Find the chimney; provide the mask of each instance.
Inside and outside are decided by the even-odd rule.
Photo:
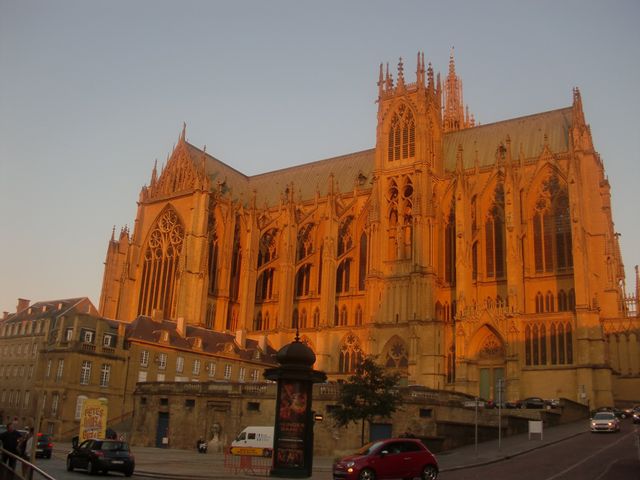
[[[16,313],[20,312],[25,309],[29,307],[30,303],[30,300],[21,298],[18,298],[18,301],[16,309]]]
[[[267,335],[265,334],[260,337],[258,341],[258,345],[261,352],[266,354],[267,350]]]
[[[246,347],[246,333],[244,329],[237,329],[235,333],[235,340],[237,344],[240,348],[245,349]]]
[[[186,323],[184,317],[178,317],[177,319],[176,330],[179,335],[184,338],[186,333]]]
[[[3,311],[3,320],[9,319],[8,318],[9,316],[9,312],[7,311]]]

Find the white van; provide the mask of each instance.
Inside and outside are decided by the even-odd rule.
[[[259,456],[271,457],[273,452],[274,430],[274,426],[250,426],[242,430],[235,440],[231,442],[230,453],[234,455]]]

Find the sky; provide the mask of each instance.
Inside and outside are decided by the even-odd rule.
[[[585,113],[611,185],[615,230],[619,232],[628,290],[634,289],[633,265],[640,264],[640,222],[639,217],[640,151],[640,1],[580,1],[320,1],[171,1],[153,0],[68,1],[0,0],[0,311],[15,312],[18,297],[38,301],[87,296],[98,306],[107,246],[113,228],[132,227],[140,188],[149,182],[154,162],[165,163],[186,121],[188,141],[248,175],[371,148],[375,145],[378,64],[388,62],[394,72],[400,56],[404,58],[406,81],[414,81],[416,55],[419,50],[445,76],[451,47],[455,47],[456,69],[464,83],[464,99],[479,122],[485,124],[572,105],[572,87],[580,87]]]

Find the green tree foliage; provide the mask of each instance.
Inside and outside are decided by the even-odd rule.
[[[364,431],[365,421],[369,424],[377,417],[389,418],[399,407],[401,402],[401,396],[397,386],[400,377],[398,373],[389,371],[377,363],[375,356],[367,356],[357,368],[355,374],[349,377],[348,381],[343,384],[339,395],[340,407],[331,412],[333,418],[336,425],[341,427],[352,423],[362,422],[361,441],[364,445]]]

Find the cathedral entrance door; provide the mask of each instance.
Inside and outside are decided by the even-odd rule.
[[[499,391],[500,380],[504,378],[504,367],[485,367],[480,369],[479,396],[484,399],[497,401],[500,398]]]

